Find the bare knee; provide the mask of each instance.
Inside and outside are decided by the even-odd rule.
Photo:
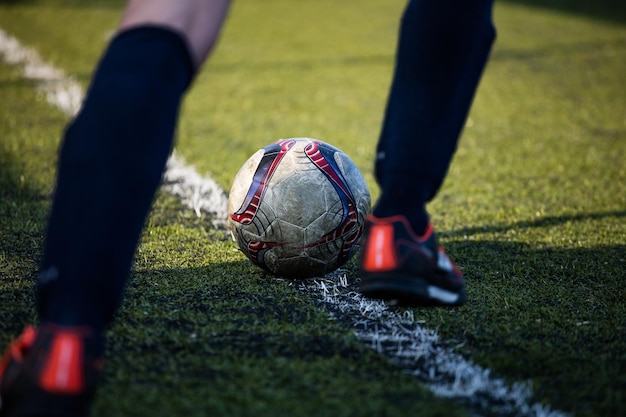
[[[147,25],[164,26],[181,33],[188,43],[197,68],[202,64],[211,51],[218,38],[230,4],[230,0],[129,0],[120,24],[120,31],[133,27]]]

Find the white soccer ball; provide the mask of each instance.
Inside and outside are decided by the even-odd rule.
[[[259,150],[246,161],[234,179],[229,195],[228,205],[230,230],[233,238],[243,253],[255,264],[279,277],[292,278],[305,278],[324,275],[339,268],[358,250],[365,217],[369,213],[371,202],[368,187],[360,171],[351,159],[342,151],[322,141],[308,138],[292,138],[278,141]]]

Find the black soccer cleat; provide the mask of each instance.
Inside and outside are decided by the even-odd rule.
[[[0,361],[0,417],[88,417],[96,389],[98,379],[103,363],[102,359],[103,343],[101,338],[93,336],[87,327],[71,327],[46,324],[37,329],[28,326],[20,337],[11,344]]]
[[[406,218],[400,215],[380,219],[370,214],[366,220],[364,245],[360,263],[361,269],[361,279],[359,290],[366,297],[385,300],[393,305],[410,307],[429,306],[455,306],[464,304],[466,300],[465,281],[462,273],[437,242],[433,227],[429,224],[423,236],[417,236],[412,230]]]

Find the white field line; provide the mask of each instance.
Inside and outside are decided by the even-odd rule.
[[[63,71],[44,61],[34,49],[24,46],[15,38],[9,35],[0,28],[0,54],[5,62],[21,68],[23,77],[33,82],[38,90],[45,95],[47,101],[67,115],[72,116],[78,112],[82,103],[84,91],[75,79],[66,75]],[[224,223],[227,213],[227,198],[225,192],[210,178],[199,175],[192,166],[186,165],[173,153],[168,160],[167,167],[163,180],[163,189],[175,196],[179,197],[184,204],[195,211],[198,216],[203,212],[210,214],[216,226]]]
[[[472,362],[450,348],[444,347],[436,332],[422,326],[424,322],[415,318],[413,310],[396,311],[382,302],[368,299],[357,293],[355,282],[349,282],[343,271],[339,270],[322,278],[294,284],[304,291],[315,294],[333,318],[354,328],[356,337],[387,358],[393,363],[425,383],[432,392],[441,397],[455,399],[465,404],[477,415],[519,416],[530,417],[565,417],[566,413],[553,410],[548,406],[532,402],[532,387],[529,381],[509,384],[503,379],[491,375],[491,371]]]
[[[366,299],[356,292],[354,283],[349,283],[346,275],[339,271],[326,277],[297,283],[289,282],[301,290],[315,295],[332,318],[348,324],[354,329],[356,337],[400,367],[421,380],[437,395],[458,400],[468,405],[473,413],[507,416],[544,417],[563,417],[567,414],[552,410],[547,406],[531,403],[531,385],[526,382],[507,384],[503,379],[492,376],[490,370],[473,363],[451,349],[444,347],[435,331],[422,327],[423,322],[416,320],[409,309],[400,314],[381,302]],[[33,81],[37,90],[44,94],[48,102],[70,116],[76,114],[80,107],[84,92],[78,83],[59,69],[41,59],[35,50],[21,45],[19,41],[7,34],[0,28],[0,54],[4,61],[21,68],[24,78]],[[227,213],[227,200],[225,192],[212,180],[197,173],[193,167],[185,165],[173,155],[168,162],[167,171],[164,176],[164,189],[178,197],[199,215],[205,212],[220,223],[225,221]]]

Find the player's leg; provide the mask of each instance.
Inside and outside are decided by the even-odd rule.
[[[414,0],[409,3],[402,21],[395,70],[382,131],[377,151],[376,172],[382,193],[375,209],[377,217],[404,213],[419,234],[427,228],[425,211],[419,220],[411,213],[423,211],[425,203],[433,198],[443,181],[454,152],[477,86],[489,53],[494,34],[491,18],[492,0]]]
[[[108,322],[119,300],[144,220],[161,177],[172,143],[180,102],[197,68],[215,42],[225,14],[227,0],[131,0],[122,20],[120,31],[113,39],[99,64],[82,109],[66,131],[60,154],[57,185],[47,232],[39,293],[39,307],[42,320],[69,325],[80,324],[102,327]]]
[[[181,100],[197,68],[208,54],[218,35],[228,4],[228,0],[130,0],[118,33],[112,40],[99,63],[81,110],[65,132],[59,155],[57,183],[47,229],[38,292],[38,308],[41,324],[38,329],[25,331],[23,336],[13,344],[0,364],[0,394],[2,401],[0,416],[23,415],[86,415],[95,389],[95,382],[104,348],[102,333],[119,305],[141,231],[171,148]]]
[[[459,304],[465,301],[464,283],[461,275],[444,253],[439,251],[425,208],[427,202],[435,196],[445,177],[489,53],[495,34],[491,17],[493,0],[412,0],[407,6],[401,23],[395,70],[376,158],[376,176],[381,189],[381,195],[368,225],[368,238],[363,265],[364,278],[361,290],[365,295],[386,299],[397,299],[404,304]],[[386,247],[394,246],[394,240],[405,239],[413,242],[412,266],[402,266],[403,254],[393,247],[383,252],[386,256],[373,256],[382,252],[375,245],[374,235],[378,244]],[[421,276],[421,282],[414,279],[415,275]],[[433,281],[440,283],[432,288]]]
[[[190,48],[196,68],[205,61],[217,40],[231,1],[229,0],[129,0],[120,24],[120,32],[134,27],[149,26],[161,26],[183,34]]]

